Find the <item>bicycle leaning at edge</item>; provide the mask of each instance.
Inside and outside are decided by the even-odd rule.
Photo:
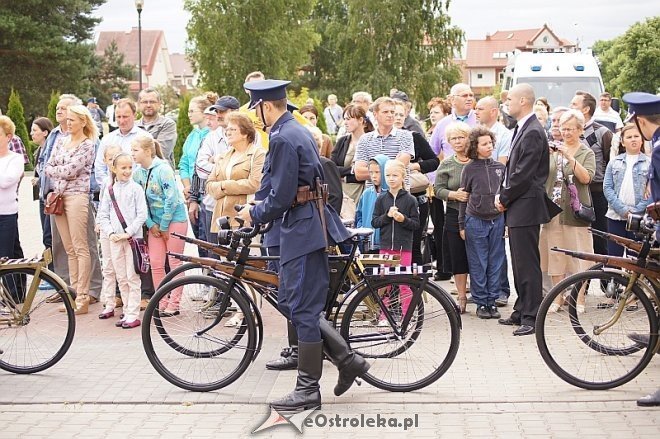
[[[212,270],[208,276],[189,275],[176,278],[160,287],[145,310],[142,331],[143,344],[149,360],[160,375],[176,386],[193,391],[208,391],[220,389],[236,381],[256,358],[262,348],[264,328],[261,311],[252,297],[258,295],[277,310],[278,275],[263,268],[264,262],[274,257],[249,256],[251,240],[261,231],[258,226],[233,231],[229,247],[220,246],[228,261],[173,254],[178,259]],[[441,377],[451,366],[459,347],[461,322],[457,306],[449,294],[430,281],[431,269],[423,266],[389,268],[385,267],[365,268],[356,255],[359,243],[371,234],[371,230],[358,229],[353,232],[350,254],[330,254],[329,259],[332,280],[324,315],[336,327],[353,350],[369,360],[371,367],[363,380],[377,387],[389,391],[412,391],[429,385]],[[158,305],[162,298],[175,291],[182,291],[179,313],[171,316],[161,315]],[[241,323],[232,327],[225,325],[230,301],[243,316]],[[402,313],[400,297],[407,294],[412,296],[407,312]],[[192,291],[207,291],[204,300],[194,300]],[[210,320],[208,312],[211,308],[215,313]],[[177,236],[192,243],[190,238]]]
[[[658,330],[660,322],[660,271],[659,250],[652,248],[656,224],[660,218],[660,202],[648,206],[646,216],[630,215],[627,228],[643,238],[640,242],[593,230],[590,232],[625,246],[638,256],[618,257],[585,253],[556,248],[552,249],[577,258],[600,263],[588,271],[573,275],[559,282],[547,295],[540,306],[536,322],[536,341],[543,359],[554,373],[569,384],[589,390],[603,390],[617,387],[630,381],[642,372],[660,349]],[[567,308],[552,312],[551,304],[563,299]],[[585,306],[583,314],[576,311],[577,297],[584,298]],[[647,339],[648,343],[643,344],[636,341],[634,335]]]
[[[75,331],[74,299],[67,286],[61,278],[47,268],[52,258],[48,248],[41,258],[14,259],[0,258],[0,369],[20,374],[28,374],[42,371],[56,364],[65,354],[71,345]],[[51,303],[54,294],[61,296],[61,303]],[[62,304],[65,313],[59,311]]]

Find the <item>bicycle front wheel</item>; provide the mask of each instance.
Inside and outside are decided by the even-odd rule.
[[[186,276],[174,280],[162,286],[156,293],[145,310],[142,332],[143,346],[149,360],[158,373],[171,383],[183,389],[194,391],[210,391],[220,389],[234,382],[247,368],[253,357],[257,341],[257,327],[249,303],[235,287],[229,293],[227,282],[207,276]],[[223,311],[213,307],[228,293],[243,316],[242,322],[234,326],[224,326],[228,320],[219,315]],[[177,315],[165,316],[159,308],[159,301],[169,295],[182,291]],[[203,301],[192,300],[191,293],[199,290],[200,287],[210,292],[208,298]]]
[[[423,283],[422,279],[404,275],[372,280],[357,292],[346,308],[341,323],[341,334],[355,352],[365,357],[372,366],[363,379],[376,387],[389,391],[403,392],[416,390],[427,386],[439,379],[449,368],[455,359],[459,347],[461,323],[455,304],[448,294],[431,282]],[[412,314],[406,330],[401,332],[401,324],[404,313]],[[410,313],[406,301],[408,295],[412,295],[417,304]],[[381,296],[380,301],[375,295]]]
[[[617,387],[628,382],[641,373],[651,360],[658,337],[658,319],[651,301],[637,284],[633,286],[632,295],[626,299],[623,295],[630,279],[618,272],[604,271],[588,271],[568,277],[556,285],[547,295],[540,306],[536,322],[536,334],[537,344],[544,361],[557,376],[572,385],[589,390],[604,390]],[[647,347],[636,343],[627,336],[634,333],[650,336],[650,343]]]
[[[34,276],[36,270],[29,268],[18,268],[7,270],[0,270],[0,286],[6,294],[10,295],[16,304],[16,308],[3,304],[0,317],[0,369],[19,374],[28,374],[42,371],[55,365],[65,354],[71,345],[75,331],[75,315],[68,296],[50,275],[40,271],[38,278]],[[49,303],[57,296],[62,299],[62,312],[60,312],[61,303]],[[30,307],[26,310],[26,299],[32,299]],[[35,291],[34,296],[30,297],[29,291],[32,287]]]

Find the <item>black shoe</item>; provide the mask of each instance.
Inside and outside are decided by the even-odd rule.
[[[510,316],[509,318],[505,319],[500,319],[499,318],[498,323],[502,325],[513,326],[519,326],[521,322],[513,320]]]
[[[477,307],[476,316],[482,319],[489,319],[491,318],[491,314],[489,308],[486,306],[482,305]]]
[[[637,405],[644,407],[651,407],[660,406],[660,388],[653,393],[643,397],[637,400]]]
[[[499,319],[501,316],[500,312],[498,310],[496,305],[492,305],[489,307],[490,317],[490,318],[497,319]]]
[[[446,281],[451,279],[453,274],[449,273],[436,272],[433,278],[436,281]]]
[[[321,401],[319,382],[322,374],[323,342],[314,342],[312,343],[300,342],[298,347],[299,355],[298,375],[295,390],[281,399],[271,402],[270,406],[279,412],[290,413],[296,413],[320,407]]]
[[[288,370],[297,369],[298,365],[298,346],[292,346],[291,348],[287,348],[283,349],[280,357],[274,360],[270,361],[266,363],[266,368],[270,370]]]
[[[500,297],[495,301],[495,305],[498,307],[504,307],[508,305],[508,297]]]
[[[363,357],[351,351],[347,343],[343,338],[324,318],[320,317],[320,328],[326,354],[339,370],[339,375],[337,384],[334,389],[334,395],[339,396],[347,391],[352,385],[357,377],[364,375],[369,370],[370,366]]]
[[[469,304],[473,304],[475,303],[473,299],[471,294],[468,294],[467,297],[467,303]],[[469,290],[468,291],[469,293]]]
[[[513,330],[513,335],[516,336],[520,336],[531,335],[535,333],[535,328],[532,326],[527,325],[523,325],[514,331]]]

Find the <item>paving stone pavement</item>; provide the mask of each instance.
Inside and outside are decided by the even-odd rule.
[[[365,384],[355,386],[340,398],[331,393],[338,374],[330,363],[325,362],[322,382],[323,408],[312,415],[316,422],[331,418],[366,415],[402,418],[417,415],[418,425],[405,432],[401,428],[307,427],[303,437],[399,437],[403,434],[418,437],[491,437],[514,438],[542,437],[657,438],[660,434],[660,409],[639,409],[634,403],[638,397],[660,387],[660,362],[657,358],[632,382],[611,391],[590,392],[570,386],[555,376],[542,361],[533,337],[512,337],[511,328],[498,325],[495,321],[476,319],[473,304],[464,318],[459,352],[450,370],[435,383],[421,390],[408,393],[389,393]],[[263,307],[266,335],[261,354],[238,381],[219,391],[204,393],[188,392],[171,385],[159,376],[150,365],[142,348],[139,330],[121,330],[114,327],[114,321],[98,321],[99,305],[92,305],[88,315],[78,316],[74,342],[64,358],[49,370],[34,375],[16,375],[0,371],[0,438],[108,438],[139,437],[177,438],[246,437],[268,416],[267,402],[290,391],[295,381],[295,372],[275,372],[264,369],[265,362],[277,356],[286,339],[284,321],[267,306]],[[39,222],[36,202],[30,201],[30,188],[25,180],[21,187],[19,221],[24,251],[29,255],[40,252]],[[260,433],[258,437],[299,437],[291,426],[278,426]],[[442,286],[451,290],[451,283],[443,282]]]

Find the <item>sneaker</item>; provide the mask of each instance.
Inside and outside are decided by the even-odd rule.
[[[483,306],[478,306],[476,313],[477,317],[481,318],[482,319],[490,319],[491,317],[490,309],[486,306],[482,305]]]
[[[508,305],[508,297],[504,297],[504,296],[499,298],[495,301],[495,305],[498,307],[504,307]]]
[[[501,318],[501,315],[499,311],[498,310],[496,305],[491,305],[489,308],[490,314],[490,318],[497,319]]]
[[[473,299],[471,294],[468,294],[467,297],[467,303],[469,304],[473,304],[475,303]],[[468,291],[469,293],[469,290]]]

